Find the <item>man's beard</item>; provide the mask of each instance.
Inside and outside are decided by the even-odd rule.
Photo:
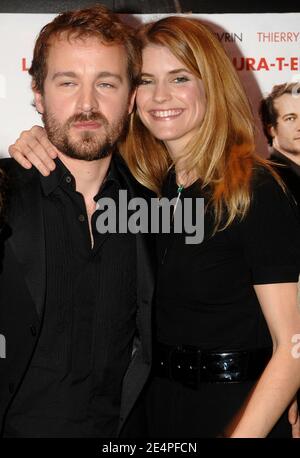
[[[108,156],[112,151],[114,145],[120,138],[124,136],[127,129],[128,117],[127,110],[115,123],[110,124],[105,116],[99,112],[93,112],[89,114],[83,113],[76,114],[69,118],[64,124],[60,124],[57,120],[54,115],[49,113],[45,110],[42,117],[47,134],[51,142],[64,154],[69,157],[86,161],[94,161]],[[96,130],[83,130],[81,133],[80,131],[77,140],[70,135],[70,131],[72,124],[82,122],[87,122],[92,121],[98,122],[102,125]]]

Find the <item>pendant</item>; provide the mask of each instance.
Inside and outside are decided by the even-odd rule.
[[[181,193],[184,188],[184,186],[183,185],[179,185],[177,189],[177,193],[180,194],[181,194]]]

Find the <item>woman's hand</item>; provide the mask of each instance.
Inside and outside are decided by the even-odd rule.
[[[22,132],[20,136],[14,144],[9,147],[9,155],[13,158],[24,168],[29,169],[34,165],[42,175],[47,176],[55,169],[55,164],[54,159],[58,156],[58,151],[54,145],[49,140],[45,131],[45,129],[39,126],[33,126],[30,130]]]
[[[299,411],[298,407],[297,398],[295,398],[292,403],[289,409],[288,416],[288,418],[292,428],[292,434],[293,438],[300,438],[300,422]]]

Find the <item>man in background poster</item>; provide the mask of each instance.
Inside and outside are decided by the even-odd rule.
[[[300,212],[300,83],[285,83],[274,86],[270,94],[262,100],[260,108],[260,113],[265,135],[266,135],[269,144],[272,148],[270,159],[277,163],[283,165],[276,168],[278,172],[296,201]]]

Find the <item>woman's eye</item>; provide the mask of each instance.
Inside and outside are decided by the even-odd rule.
[[[295,120],[295,116],[290,116],[286,118],[286,121],[294,121]]]
[[[176,77],[174,80],[175,83],[183,83],[189,81],[189,79],[187,77],[183,76],[179,77]]]
[[[148,79],[142,79],[139,81],[139,85],[147,85],[152,83],[152,80]]]

